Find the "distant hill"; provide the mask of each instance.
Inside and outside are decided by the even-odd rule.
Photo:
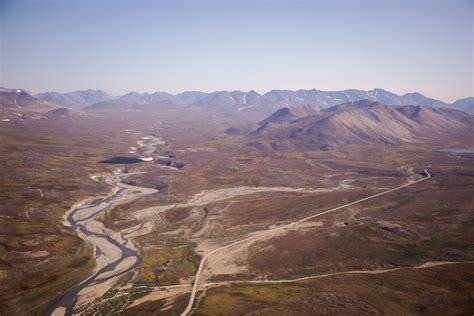
[[[118,99],[114,99],[116,100],[109,100],[96,103],[87,107],[83,108],[83,110],[88,111],[123,111],[130,110],[131,106],[130,102]]]
[[[120,97],[120,100],[125,101],[131,103],[141,102],[142,100],[146,100],[148,96],[148,94],[142,94],[132,91]]]
[[[395,107],[368,100],[353,101],[325,109],[316,114],[299,118],[288,114],[288,110],[279,110],[263,121],[265,123],[252,133],[251,139],[254,144],[255,138],[271,143],[272,148],[278,150],[292,148],[299,148],[325,150],[351,144],[366,144],[370,145],[383,144],[396,144],[404,142],[419,142],[444,136],[468,129],[472,129],[474,121],[472,116],[464,112],[452,109],[437,109],[421,106],[407,106]],[[283,113],[284,120],[274,120]]]
[[[0,108],[4,109],[8,109],[18,111],[45,112],[53,109],[58,107],[58,106],[45,101],[35,97],[23,90],[19,89],[12,89],[0,88]]]
[[[74,108],[82,108],[96,103],[114,99],[116,98],[101,90],[85,90],[81,91],[77,91],[66,93],[50,92],[42,93],[38,94],[38,98],[42,99],[42,100],[62,106]]]
[[[455,101],[452,105],[453,107],[459,110],[461,110],[469,113],[474,114],[474,97],[470,97],[462,99]]]
[[[47,120],[49,116],[47,112],[53,111],[58,108],[58,106],[47,102],[37,98],[25,91],[20,89],[12,89],[0,88],[0,122],[4,122],[8,124],[16,122],[36,120]]]
[[[246,104],[246,93],[239,91],[233,91],[229,92],[225,91],[214,92],[209,94],[204,98],[196,102],[197,105],[206,106],[234,106]]]
[[[318,114],[319,111],[310,106],[297,106],[299,107],[287,108],[289,107],[282,108],[277,111],[267,118],[257,124],[261,126],[264,126],[270,123],[279,123],[291,121],[303,117]]]
[[[195,91],[187,91],[174,95],[172,99],[176,104],[193,104],[205,98],[208,94],[203,92]]]
[[[408,93],[402,96],[401,96],[403,104],[404,105],[421,105],[431,107],[447,107],[450,105],[446,103],[432,98],[426,97],[423,95],[419,93],[415,92],[416,93]]]
[[[173,95],[170,94],[165,92],[156,92],[151,94],[147,93],[144,93],[140,94],[136,92],[131,92],[121,97],[120,96],[120,100],[129,102],[131,104],[151,104],[160,102],[164,101],[168,101],[173,99]]]

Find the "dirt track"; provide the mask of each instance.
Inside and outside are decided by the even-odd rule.
[[[389,269],[373,270],[356,270],[336,272],[304,277],[293,279],[269,280],[244,280],[228,281],[205,283],[201,285],[203,287],[207,289],[211,288],[236,284],[236,285],[255,284],[277,284],[292,283],[341,275],[362,274],[368,274],[372,275],[388,273],[400,270],[415,269],[428,269],[439,266],[461,264],[474,264],[474,261],[456,262],[426,262],[417,266],[409,267],[401,267]],[[191,288],[192,284],[178,284],[180,285],[163,286],[158,287],[151,293],[134,302],[130,307],[136,306],[144,302],[163,299],[189,292],[189,288]]]
[[[285,225],[272,229],[257,234],[218,248],[210,252],[203,257],[198,268],[195,278],[189,301],[186,309],[182,312],[181,316],[185,316],[189,314],[193,306],[195,298],[199,285],[200,278],[207,260],[211,256],[216,253],[236,246],[242,247],[249,243],[264,237],[268,237],[283,230],[290,228],[295,228],[298,224],[314,218],[322,216],[326,214],[338,211],[349,206],[353,205],[390,193],[415,184],[428,179],[432,177],[427,170],[423,170],[427,176],[422,178],[383,192],[369,196],[347,204],[322,212],[312,215],[286,225]]]

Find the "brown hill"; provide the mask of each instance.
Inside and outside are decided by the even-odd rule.
[[[20,111],[45,112],[54,109],[59,107],[57,106],[37,98],[22,90],[12,89],[0,89],[0,108],[13,110]]]
[[[253,132],[254,136],[261,137],[267,141],[271,142],[272,148],[300,148],[325,150],[349,144],[365,144],[369,145],[386,144],[397,144],[403,142],[420,142],[432,139],[436,136],[446,136],[460,131],[464,131],[473,126],[473,118],[468,114],[460,111],[449,109],[435,109],[418,106],[405,106],[397,108],[366,100],[355,102],[349,102],[326,109],[315,115],[308,116],[294,120],[284,119],[292,116],[286,111],[278,111],[262,122],[267,122]]]
[[[306,116],[315,115],[319,113],[319,111],[313,107],[309,106],[297,106],[299,107],[287,108],[289,107],[282,108],[278,110],[270,116],[257,124],[260,126],[263,126],[269,123],[280,123],[287,122],[301,118]]]
[[[56,118],[65,117],[69,117],[74,113],[68,108],[59,108],[48,111],[47,113],[46,113],[49,118]]]
[[[442,108],[425,108],[427,107],[409,105],[409,106],[398,107],[397,110],[406,116],[420,124],[421,124],[425,127],[436,129],[458,128],[460,123],[468,124],[472,121],[472,116],[465,112],[458,110],[454,109]]]

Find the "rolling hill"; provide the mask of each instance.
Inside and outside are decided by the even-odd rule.
[[[464,112],[452,109],[436,109],[420,106],[409,106],[393,107],[369,100],[353,101],[325,109],[316,114],[298,118],[286,109],[279,110],[265,120],[260,123],[260,127],[253,132],[250,137],[269,142],[273,149],[303,148],[308,149],[327,150],[346,145],[357,144],[375,145],[380,144],[395,144],[403,142],[413,143],[433,140],[440,137],[447,137],[452,134],[472,130],[474,121],[472,116]],[[255,139],[251,141],[255,144]]]

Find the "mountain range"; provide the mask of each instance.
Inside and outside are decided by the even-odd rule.
[[[183,105],[230,107],[235,107],[239,112],[247,110],[256,106],[274,110],[284,107],[292,107],[304,105],[309,105],[317,109],[322,109],[346,102],[352,102],[366,99],[372,101],[392,106],[413,105],[419,105],[431,107],[444,107],[457,108],[467,112],[474,113],[474,98],[470,97],[459,100],[451,104],[425,96],[417,92],[400,95],[381,89],[374,89],[369,91],[353,89],[338,91],[324,91],[315,89],[307,90],[272,90],[262,95],[252,90],[248,92],[237,91],[218,91],[210,93],[191,91],[180,93],[175,95],[164,92],[144,93],[130,92],[122,96],[112,96],[101,90],[89,90],[64,93],[50,92],[37,94],[37,97],[45,101],[62,106],[74,108],[84,108],[88,110],[114,110],[114,104],[118,105],[117,110],[144,105],[151,105],[166,101],[170,104]]]
[[[10,89],[0,88],[0,120],[9,121],[56,119],[80,115],[97,115],[92,113],[98,111],[147,111],[185,106],[180,109],[187,110],[186,106],[199,107],[204,109],[231,108],[237,111],[245,111],[252,114],[254,120],[259,116],[255,113],[267,113],[251,132],[246,128],[230,128],[225,131],[230,135],[247,134],[253,144],[274,150],[291,150],[300,148],[314,150],[327,150],[350,144],[388,144],[429,142],[460,134],[470,137],[474,134],[474,116],[466,112],[472,112],[474,98],[470,97],[457,101],[451,105],[415,93],[399,96],[384,90],[363,91],[359,90],[348,90],[337,92],[324,92],[316,90],[274,90],[262,95],[254,91],[246,92],[237,91],[227,92],[223,91],[206,94],[202,92],[186,92],[176,95],[161,92],[150,94],[129,93],[121,97],[113,97],[100,90],[91,90],[62,95],[56,94],[41,98],[32,95],[21,89]],[[73,109],[80,103],[91,104],[80,109]],[[361,100],[340,102],[344,99],[356,99],[369,97]],[[65,106],[63,102],[74,102],[75,106]],[[373,101],[379,99],[384,101]]]
[[[442,109],[459,109],[468,113],[474,113],[474,98],[470,97],[448,104],[441,101],[426,97],[418,93],[411,93],[400,96],[382,89],[376,89],[368,91],[358,90],[331,91],[309,90],[274,90],[262,95],[253,90],[248,92],[236,91],[220,91],[209,93],[194,91],[185,92],[174,95],[165,92],[147,93],[141,93],[131,92],[123,96],[112,96],[101,90],[90,90],[71,92],[62,94],[56,92],[39,94],[35,96],[21,89],[12,89],[0,88],[0,109],[2,113],[2,119],[12,118],[29,112],[38,118],[38,113],[45,113],[54,109],[63,108],[72,110],[53,111],[49,116],[58,117],[68,116],[75,113],[82,113],[102,111],[150,111],[178,107],[190,107],[214,110],[222,109],[227,113],[243,112],[255,118],[261,119],[274,112],[272,116],[266,118],[270,124],[279,121],[289,121],[306,116],[315,115],[318,111],[327,109],[337,105],[365,100],[395,107],[410,105]]]
[[[65,93],[51,92],[41,93],[37,95],[37,97],[47,102],[55,104],[66,107],[77,108],[82,108],[96,103],[114,99],[116,98],[101,90],[84,90],[82,91],[77,91]]]

